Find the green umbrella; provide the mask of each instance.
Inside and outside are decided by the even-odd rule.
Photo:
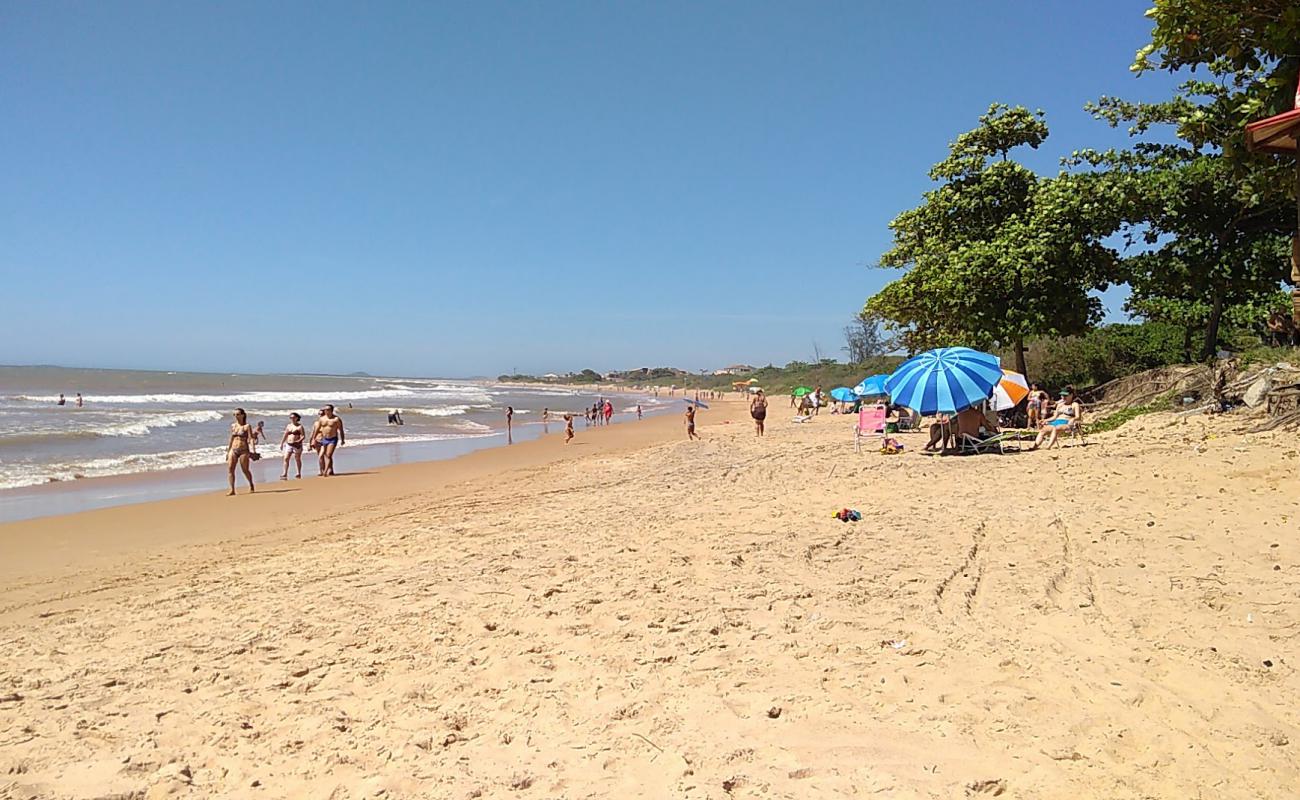
[[[807,387],[801,386],[794,389],[792,394],[796,397],[801,397],[805,395],[811,394],[813,390]]]

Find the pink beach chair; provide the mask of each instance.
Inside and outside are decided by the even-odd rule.
[[[875,435],[884,433],[887,414],[886,406],[878,404],[873,407],[860,409],[854,431],[855,452],[861,453],[861,441],[865,438]]]

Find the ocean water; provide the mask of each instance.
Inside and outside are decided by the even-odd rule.
[[[515,439],[536,435],[544,407],[558,418],[566,410],[576,411],[595,403],[596,393],[431,378],[295,375],[253,375],[70,369],[46,367],[0,367],[0,505],[6,490],[110,476],[212,467],[212,485],[218,489],[224,480],[224,456],[235,407],[245,408],[252,423],[264,421],[267,434],[258,478],[266,480],[268,462],[280,470],[278,445],[290,412],[298,412],[309,430],[322,404],[333,403],[346,425],[347,446],[340,449],[339,461],[373,465],[435,458],[506,442],[504,408],[513,406]],[[668,405],[668,398],[619,394],[613,401],[623,421],[632,416],[638,401],[649,414]],[[405,425],[391,426],[386,419],[392,410],[399,410]],[[314,463],[304,465],[304,475],[316,473]],[[76,392],[83,394],[84,406],[75,407]],[[66,396],[66,405],[56,405],[60,392]]]

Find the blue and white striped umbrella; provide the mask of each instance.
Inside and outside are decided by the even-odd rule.
[[[964,347],[937,348],[918,355],[903,363],[886,381],[886,387],[894,403],[915,410],[921,414],[954,413],[987,399],[1003,376],[999,357]]]
[[[888,393],[885,387],[885,382],[889,376],[882,374],[868,377],[858,384],[854,389],[855,394],[861,397],[877,397],[886,396]]]

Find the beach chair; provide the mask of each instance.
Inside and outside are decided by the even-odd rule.
[[[996,452],[1000,454],[1005,454],[1004,444],[1011,438],[1010,434],[1004,433],[993,434],[982,438],[976,437],[965,433],[957,434],[958,453],[963,454],[977,454],[989,452]]]
[[[1080,419],[1068,427],[1071,440],[1078,440],[1078,445],[1087,446],[1086,435],[1086,428]]]
[[[854,429],[854,436],[855,452],[861,453],[861,440],[876,434],[884,434],[887,409],[884,405],[876,405],[869,408],[864,408],[859,411],[857,422]]]

